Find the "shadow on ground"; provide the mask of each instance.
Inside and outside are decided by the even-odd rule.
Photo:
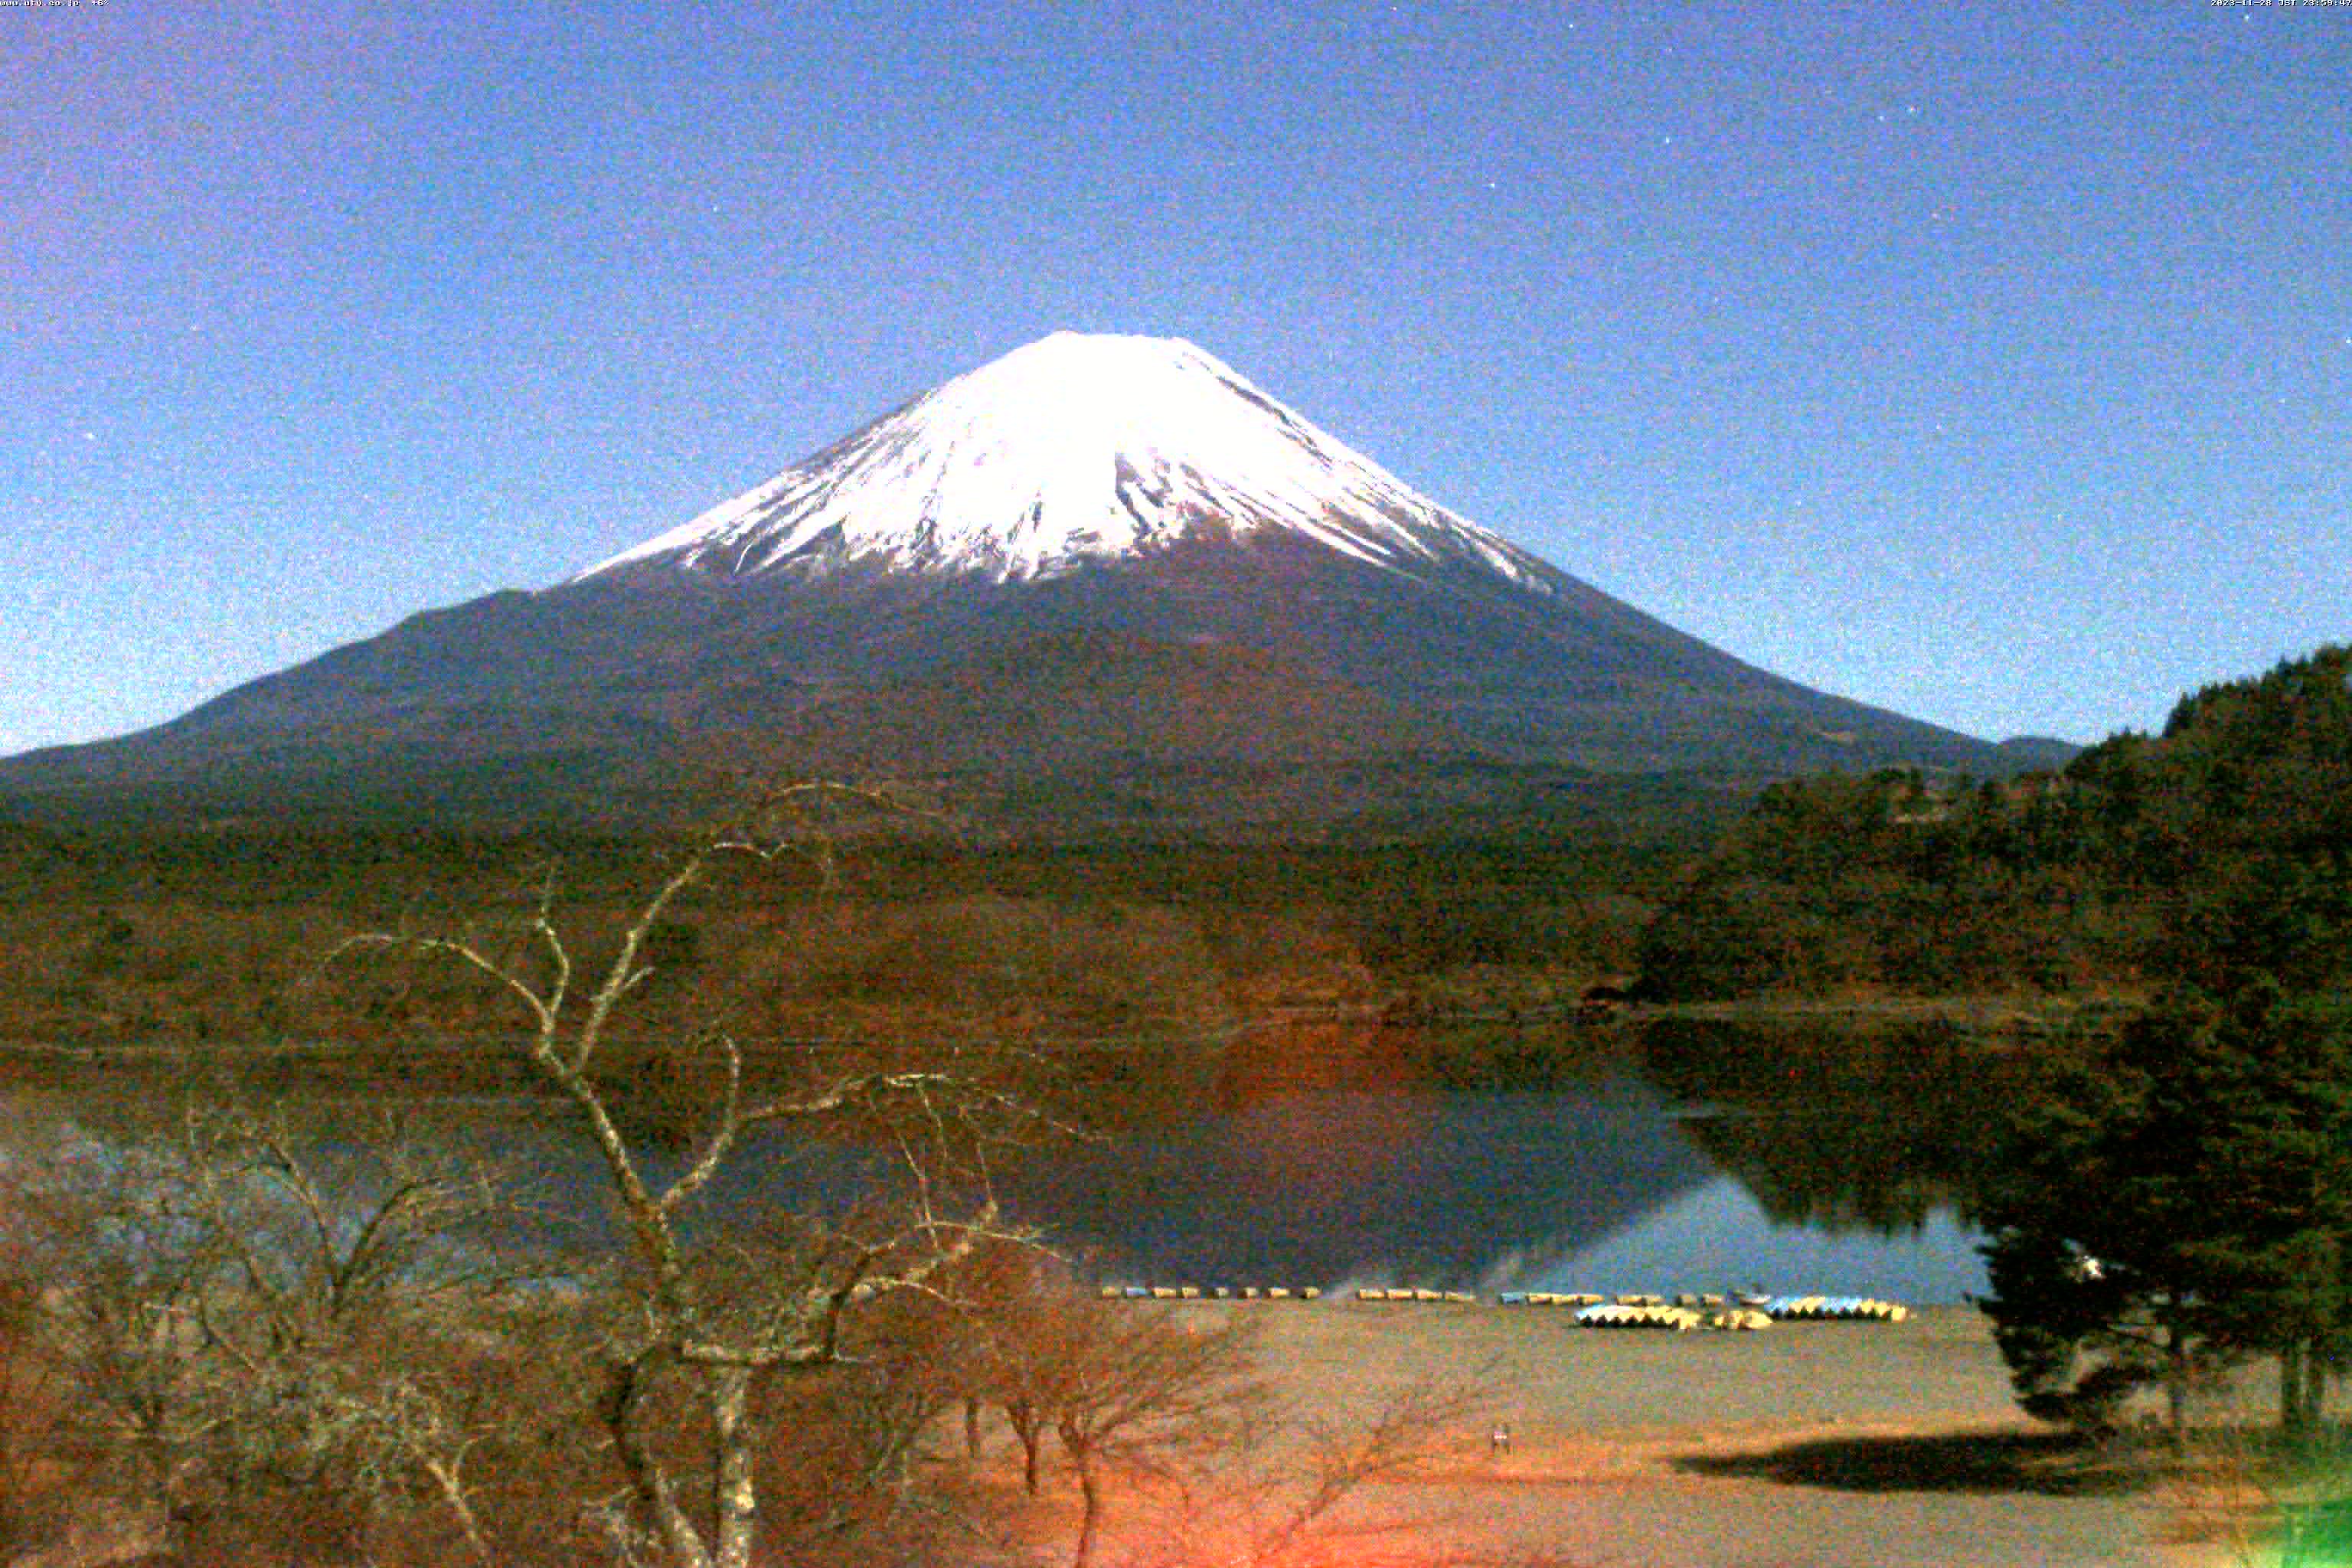
[[[1801,1441],[1762,1452],[1733,1456],[1692,1454],[1672,1461],[1683,1473],[1862,1492],[1932,1492],[2062,1496],[2109,1495],[2135,1490],[2146,1485],[2146,1471],[2116,1454],[2063,1435],[2021,1434],[1958,1434],[1942,1436],[1864,1436]]]

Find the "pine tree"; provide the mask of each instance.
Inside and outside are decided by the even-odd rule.
[[[2004,1169],[1981,1207],[1994,1296],[1985,1303],[2028,1410],[2095,1425],[2121,1392],[2159,1375],[2172,1384],[2176,1421],[2188,1373],[2197,1362],[2248,1352],[2275,1355],[2282,1370],[2281,1426],[2301,1436],[2317,1425],[2327,1376],[2352,1359],[2352,649],[2334,647],[2249,681],[2200,692],[2180,703],[2160,742],[2118,747],[2081,772],[2104,796],[2100,830],[2116,883],[2135,885],[2154,915],[2146,967],[2163,987],[2159,999],[2105,1047],[2051,1079],[2015,1119]]]

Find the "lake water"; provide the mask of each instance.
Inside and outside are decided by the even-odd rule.
[[[1153,1133],[1014,1177],[1007,1185],[1023,1208],[1092,1255],[1102,1276],[1141,1283],[1628,1291],[1728,1290],[1874,1295],[1914,1302],[1956,1302],[1986,1288],[1973,1233],[1960,1216],[1968,1159],[1982,1143],[1987,1067],[1965,1042],[1930,1032],[1862,1045],[1831,1037],[1704,1029],[1552,1041],[1553,1052],[1518,1050],[1492,1088],[1446,1089],[1412,1081],[1315,1089],[1287,1082],[1234,1097]],[[1375,1039],[1355,1040],[1356,1061],[1396,1057]],[[1294,1062],[1297,1041],[1259,1042]]]
[[[1578,1092],[1291,1095],[1234,1115],[1206,1117],[1159,1136],[1008,1183],[1022,1207],[1094,1256],[1104,1276],[1153,1283],[1418,1286],[1483,1289],[1712,1290],[1759,1286],[1779,1292],[1879,1295],[1906,1300],[1956,1301],[1984,1286],[1972,1237],[1948,1204],[1894,1224],[1776,1217],[1739,1175],[1715,1163],[1671,1106],[1633,1080]]]
[[[1228,1046],[1214,1084],[1189,1109],[1115,1142],[1031,1158],[999,1173],[1010,1212],[1040,1226],[1105,1279],[1166,1284],[1647,1291],[1762,1289],[1953,1303],[1986,1287],[1963,1213],[1967,1172],[2003,1061],[1951,1035],[1919,1031],[1869,1038],[1691,1026],[1596,1032],[1570,1025],[1432,1032],[1320,1022],[1254,1029]],[[439,1102],[436,1118],[452,1138],[494,1145],[547,1202],[593,1211],[601,1177],[584,1142],[555,1114],[497,1100]],[[22,1099],[0,1123],[0,1145],[34,1152],[71,1109]],[[744,1165],[753,1189],[826,1179],[821,1163],[779,1160],[773,1146]]]

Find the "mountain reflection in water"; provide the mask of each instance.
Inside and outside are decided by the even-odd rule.
[[[1164,1283],[1717,1290],[1738,1283],[1952,1301],[1984,1284],[1964,1215],[1970,1160],[1983,1147],[1988,1064],[1980,1047],[1935,1030],[1867,1037],[1683,1026],[1602,1035],[1564,1025],[1540,1029],[1417,1030],[1326,1024],[1260,1031],[1235,1044],[1211,1105],[1098,1148],[1020,1170],[1005,1184],[1017,1209],[1042,1220],[1109,1277]]]
[[[1654,1091],[1629,1074],[1590,1084],[1576,1094],[1340,1090],[1289,1094],[1228,1113],[1212,1113],[1016,1175],[1007,1184],[1015,1211],[1041,1216],[1071,1240],[1089,1244],[1101,1267],[1161,1280],[1335,1286],[1351,1280],[1461,1287],[1511,1284],[1702,1186],[1714,1173],[1706,1157],[1677,1132]]]

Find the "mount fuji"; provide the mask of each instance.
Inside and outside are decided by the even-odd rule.
[[[680,806],[701,763],[927,780],[955,798],[1032,825],[1301,827],[1476,815],[1497,788],[1535,795],[1628,774],[1676,773],[1734,789],[1790,773],[1906,764],[1991,774],[2016,771],[2002,748],[1780,679],[1645,616],[1434,503],[1189,342],[1060,332],[942,384],[742,494],[547,589],[506,592],[433,613],[231,691],[147,732],[0,761],[0,807],[193,816],[635,820]]]
[[[929,575],[1004,582],[1064,575],[1087,565],[1150,555],[1202,534],[1243,541],[1286,533],[1409,578],[1462,563],[1541,595],[1552,592],[1544,567],[1496,537],[1452,516],[1270,397],[1212,356],[1182,341],[1063,333],[1033,343],[948,384],[748,492],[583,574],[583,580],[641,565],[740,577],[823,574],[857,563]]]

